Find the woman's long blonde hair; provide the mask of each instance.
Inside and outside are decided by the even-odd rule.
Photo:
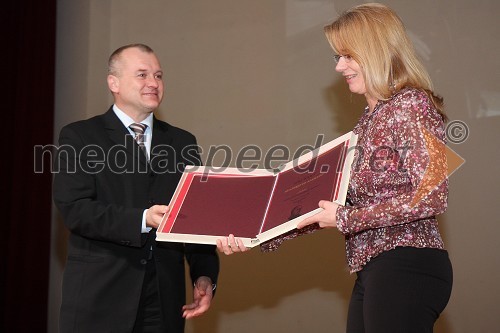
[[[417,57],[412,43],[407,35],[403,22],[393,10],[384,5],[376,3],[367,3],[355,7],[345,12],[335,21],[324,28],[327,39],[336,53],[343,55],[349,55],[360,65],[363,72],[368,95],[379,100],[386,100],[402,88],[411,87],[425,91],[441,116],[445,120],[443,98],[435,94],[429,74]]]

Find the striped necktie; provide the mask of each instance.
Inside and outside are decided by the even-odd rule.
[[[148,156],[144,141],[145,141],[145,136],[144,134],[147,127],[147,125],[140,123],[133,123],[129,126],[135,134],[135,139],[137,143],[147,158],[147,156]]]

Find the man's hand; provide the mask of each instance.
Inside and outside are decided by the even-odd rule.
[[[205,276],[200,276],[195,283],[193,293],[193,303],[189,304],[183,306],[183,317],[187,319],[202,315],[204,313],[209,309],[213,295],[213,286],[212,282],[210,278]]]
[[[154,205],[149,208],[146,212],[146,226],[149,227],[154,228],[158,228],[160,224],[165,213],[169,212],[169,207],[165,205]]]

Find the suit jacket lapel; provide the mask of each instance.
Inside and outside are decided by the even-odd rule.
[[[137,144],[133,137],[128,130],[119,119],[111,108],[103,115],[104,119],[104,125],[108,133],[110,140],[114,142],[116,145],[124,147],[125,152],[130,156],[126,159],[129,160],[133,163],[128,163],[126,164],[133,165],[138,156],[140,162],[144,165],[148,164],[146,157]]]
[[[155,170],[159,171],[165,169],[165,164],[168,159],[168,167],[172,166],[175,162],[175,157],[171,155],[174,153],[174,149],[171,145],[173,140],[170,134],[168,129],[168,125],[164,122],[159,121],[156,117],[153,117],[153,136],[151,146],[151,150],[150,157],[151,167]]]

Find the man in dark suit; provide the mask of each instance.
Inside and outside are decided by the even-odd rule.
[[[56,161],[59,172],[55,175],[53,191],[55,202],[69,231],[68,256],[64,274],[60,326],[60,332],[156,332],[179,333],[184,331],[184,319],[201,315],[210,307],[219,271],[219,260],[214,246],[163,242],[155,242],[156,230],[168,206],[185,165],[200,163],[195,138],[192,134],[155,118],[153,113],[161,103],[163,92],[162,68],[152,49],[142,44],[131,44],[117,49],[109,58],[108,86],[114,97],[114,104],[105,114],[67,125],[61,130]],[[190,277],[194,284],[192,303],[185,305],[185,259],[189,263]]]

